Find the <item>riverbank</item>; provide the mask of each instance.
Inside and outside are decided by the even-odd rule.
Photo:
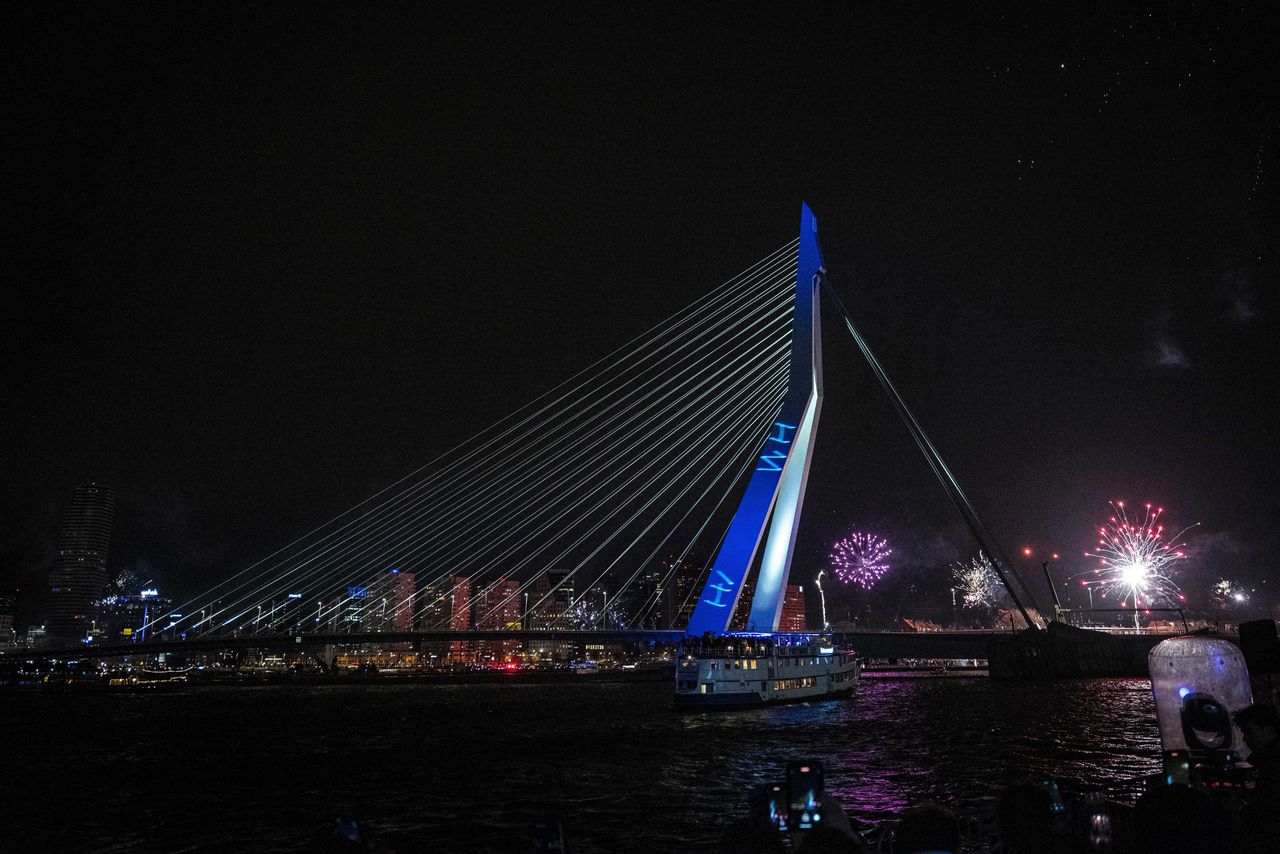
[[[674,665],[669,666],[603,669],[554,669],[464,670],[448,672],[349,672],[319,673],[191,671],[172,678],[152,678],[136,681],[90,677],[29,681],[13,681],[0,687],[15,690],[40,690],[62,692],[129,693],[168,691],[212,687],[243,687],[294,686],[302,688],[320,686],[464,685],[513,684],[561,685],[666,682],[674,685]]]

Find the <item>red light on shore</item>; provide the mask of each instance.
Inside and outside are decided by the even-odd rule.
[[[1029,547],[1025,547],[1024,546],[1023,551],[1024,556],[1030,556],[1032,553],[1032,549]]]

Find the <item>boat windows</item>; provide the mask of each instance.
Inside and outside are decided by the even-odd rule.
[[[786,679],[774,681],[774,691],[784,691],[812,687],[816,684],[816,677],[801,677],[799,678]]]

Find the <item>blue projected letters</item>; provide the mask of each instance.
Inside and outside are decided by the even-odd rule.
[[[715,600],[703,599],[702,601],[715,607],[722,608],[728,607],[728,603],[721,601],[722,594],[729,592],[735,587],[734,579],[722,571],[718,570],[714,570],[724,583],[724,585],[709,582],[705,589],[716,590]]]
[[[781,472],[788,456],[788,451],[780,450],[767,450],[761,456],[756,471],[772,471]],[[795,425],[788,425],[781,422],[775,422],[774,427],[777,431],[776,435],[772,433],[766,441],[790,445],[792,438],[787,435],[787,431],[795,431]]]
[[[774,427],[778,429],[778,434],[769,436],[767,441],[779,442],[785,444],[791,443],[791,438],[787,436],[787,431],[795,431],[795,425],[788,425],[781,422],[775,422]]]

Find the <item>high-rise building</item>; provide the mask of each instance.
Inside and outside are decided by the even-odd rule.
[[[422,629],[427,630],[439,630],[443,629],[464,630],[470,628],[470,579],[464,576],[447,576],[442,579],[426,586],[423,592],[421,601],[422,615]]]
[[[754,596],[758,572],[753,572],[744,579],[743,585],[729,625],[733,630],[770,631],[772,626],[756,627],[749,626],[749,620],[752,603]]]
[[[803,586],[788,584],[786,588],[779,621],[779,631],[788,632],[802,632],[806,630],[805,600]]]
[[[667,628],[667,599],[664,595],[663,581],[665,577],[665,570],[660,567],[651,567],[644,570],[624,589],[619,607],[625,614],[629,624],[637,628]]]
[[[16,592],[10,593],[0,593],[0,650],[7,649],[15,643],[14,623],[16,608]]]
[[[705,561],[697,557],[678,562],[672,562],[669,566],[669,581],[664,591],[667,599],[666,612],[669,618],[671,628],[683,628],[687,626],[697,602],[701,587],[706,578]]]
[[[423,630],[443,630],[466,631],[472,626],[471,580],[465,576],[446,576],[424,587],[421,599],[422,614],[421,626]],[[422,652],[436,665],[463,663],[470,660],[469,642],[465,640],[453,640],[446,642],[427,642],[422,645]]]
[[[364,630],[375,632],[405,632],[413,630],[414,617],[418,604],[415,573],[392,568],[370,584],[367,591],[368,603],[365,610]]]
[[[484,632],[506,629],[522,629],[520,584],[513,579],[499,578],[486,585],[481,591],[476,602],[476,628]],[[516,640],[480,641],[476,645],[482,659],[491,659],[499,662],[509,660],[520,645]]]
[[[476,612],[477,628],[482,630],[521,629],[519,584],[512,579],[500,578],[484,586],[476,603]]]
[[[524,597],[520,601],[521,608],[526,611],[526,627],[535,630],[554,629],[564,629],[569,627],[569,612],[574,603],[573,577],[570,570],[556,569],[547,569],[538,574],[529,584],[526,591],[528,607],[524,609]]]
[[[337,623],[336,632],[349,634],[362,633],[364,629],[365,612],[370,606],[369,591],[367,585],[348,585],[345,596],[340,596],[337,601],[336,618]]]
[[[114,490],[101,484],[91,483],[74,489],[72,500],[63,513],[56,558],[50,578],[51,590],[50,617],[47,633],[54,642],[82,640],[91,628],[96,604],[106,595],[108,578],[106,565],[113,525],[115,501]]]

